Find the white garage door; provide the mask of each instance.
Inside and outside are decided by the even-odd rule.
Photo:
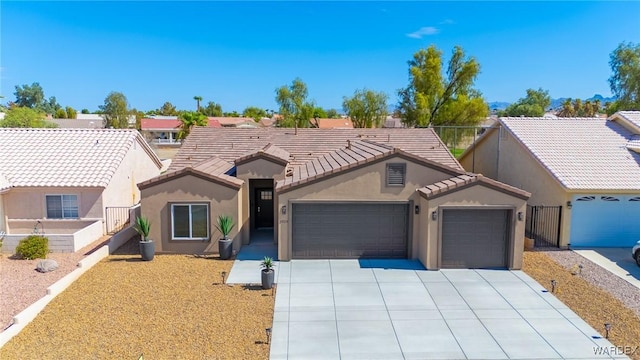
[[[592,195],[588,196],[575,196],[572,201],[571,218],[570,243],[572,247],[631,247],[636,241],[640,240],[640,196],[604,195]]]

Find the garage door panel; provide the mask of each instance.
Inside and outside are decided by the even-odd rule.
[[[441,262],[441,267],[446,268],[500,268],[507,267],[507,254],[510,230],[508,210],[456,210],[443,210],[442,231]]]
[[[345,203],[335,204],[292,204],[292,258],[407,258],[408,224],[408,204]]]
[[[640,237],[640,202],[636,196],[608,195],[598,195],[596,196],[584,196],[574,197],[572,202],[571,219],[570,242],[572,246],[581,247],[631,247]]]

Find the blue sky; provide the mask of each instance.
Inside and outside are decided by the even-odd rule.
[[[554,97],[590,97],[596,93],[609,96],[609,55],[621,41],[640,43],[640,2],[325,2],[207,2],[118,2],[24,2],[2,1],[0,5],[0,94],[6,97],[3,102],[14,99],[15,85],[41,83],[47,97],[54,95],[61,105],[96,110],[110,91],[123,91],[132,106],[142,110],[156,109],[169,100],[180,109],[195,109],[194,95],[220,103],[225,111],[242,111],[247,105],[276,110],[275,89],[299,77],[308,85],[309,97],[322,107],[340,109],[343,97],[363,87],[387,93],[391,104],[396,104],[396,90],[407,85],[408,61],[417,50],[435,44],[447,58],[456,44],[462,46],[467,55],[476,57],[482,68],[475,84],[488,101],[514,101],[523,96],[527,88],[545,88]]]

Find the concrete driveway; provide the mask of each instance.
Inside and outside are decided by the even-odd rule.
[[[631,247],[628,248],[577,248],[573,251],[593,262],[604,268],[640,289],[640,266],[637,265],[631,254]]]
[[[542,287],[521,271],[491,270],[453,270],[427,271],[417,262],[406,260],[295,260],[279,263],[270,359],[595,359],[612,357],[593,353],[599,347],[611,347],[610,343]]]

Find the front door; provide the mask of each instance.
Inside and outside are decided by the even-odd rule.
[[[254,209],[255,227],[258,228],[273,227],[274,223],[273,202],[273,188],[255,188],[255,205]]]

